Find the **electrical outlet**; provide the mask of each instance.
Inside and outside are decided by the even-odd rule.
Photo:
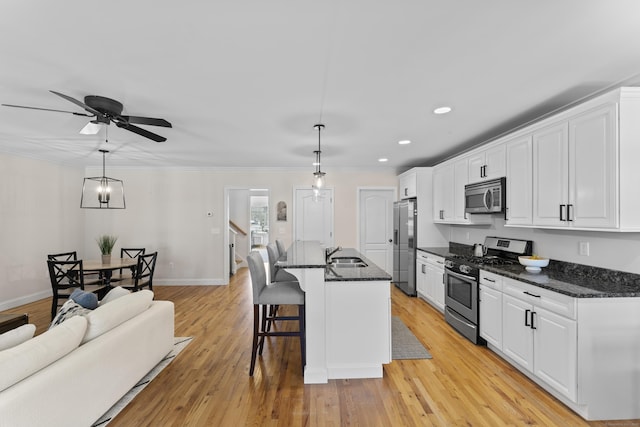
[[[579,255],[584,256],[589,256],[590,247],[589,246],[589,242],[580,242],[579,245]]]

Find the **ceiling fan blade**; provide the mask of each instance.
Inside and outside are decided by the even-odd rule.
[[[121,115],[120,117],[126,121],[130,123],[158,126],[171,128],[172,127],[171,123],[164,119],[144,117],[135,116]]]
[[[93,117],[93,115],[63,110],[52,109],[36,107],[24,106],[20,105],[8,104],[0,104],[3,106],[19,108],[28,109],[47,111],[66,113],[75,115],[80,116]]]
[[[122,128],[138,134],[142,136],[150,139],[157,142],[162,142],[166,141],[166,138],[146,130],[123,121],[117,121],[116,124],[119,128]]]
[[[64,94],[51,90],[50,91],[50,92],[59,96],[79,106],[80,107],[96,116],[104,116],[102,115],[104,114],[97,110],[74,98]]]

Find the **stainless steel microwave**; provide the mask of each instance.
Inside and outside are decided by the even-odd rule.
[[[506,179],[502,178],[465,185],[465,212],[475,214],[498,213],[503,213],[505,209]]]

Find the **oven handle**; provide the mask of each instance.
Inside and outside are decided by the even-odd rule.
[[[447,268],[445,268],[446,274],[449,274],[462,280],[469,281],[476,283],[477,281],[475,277],[469,276],[462,274],[454,272]]]
[[[458,321],[465,324],[466,325],[471,328],[476,328],[476,325],[470,323],[465,319],[457,316],[454,311],[449,309],[448,311],[449,315],[453,317]]]

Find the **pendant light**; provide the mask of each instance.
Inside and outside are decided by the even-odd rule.
[[[81,208],[98,209],[126,209],[124,193],[123,181],[121,180],[107,177],[105,173],[105,154],[110,151],[102,149],[100,151],[103,157],[102,170],[102,177],[84,177],[81,200]]]
[[[315,191],[323,188],[324,184],[324,180],[325,172],[321,172],[321,131],[325,126],[322,124],[317,124],[313,127],[318,130],[318,150],[314,151],[315,156],[316,158],[314,164],[316,168],[315,172],[313,173],[314,177],[314,183],[312,187]]]

